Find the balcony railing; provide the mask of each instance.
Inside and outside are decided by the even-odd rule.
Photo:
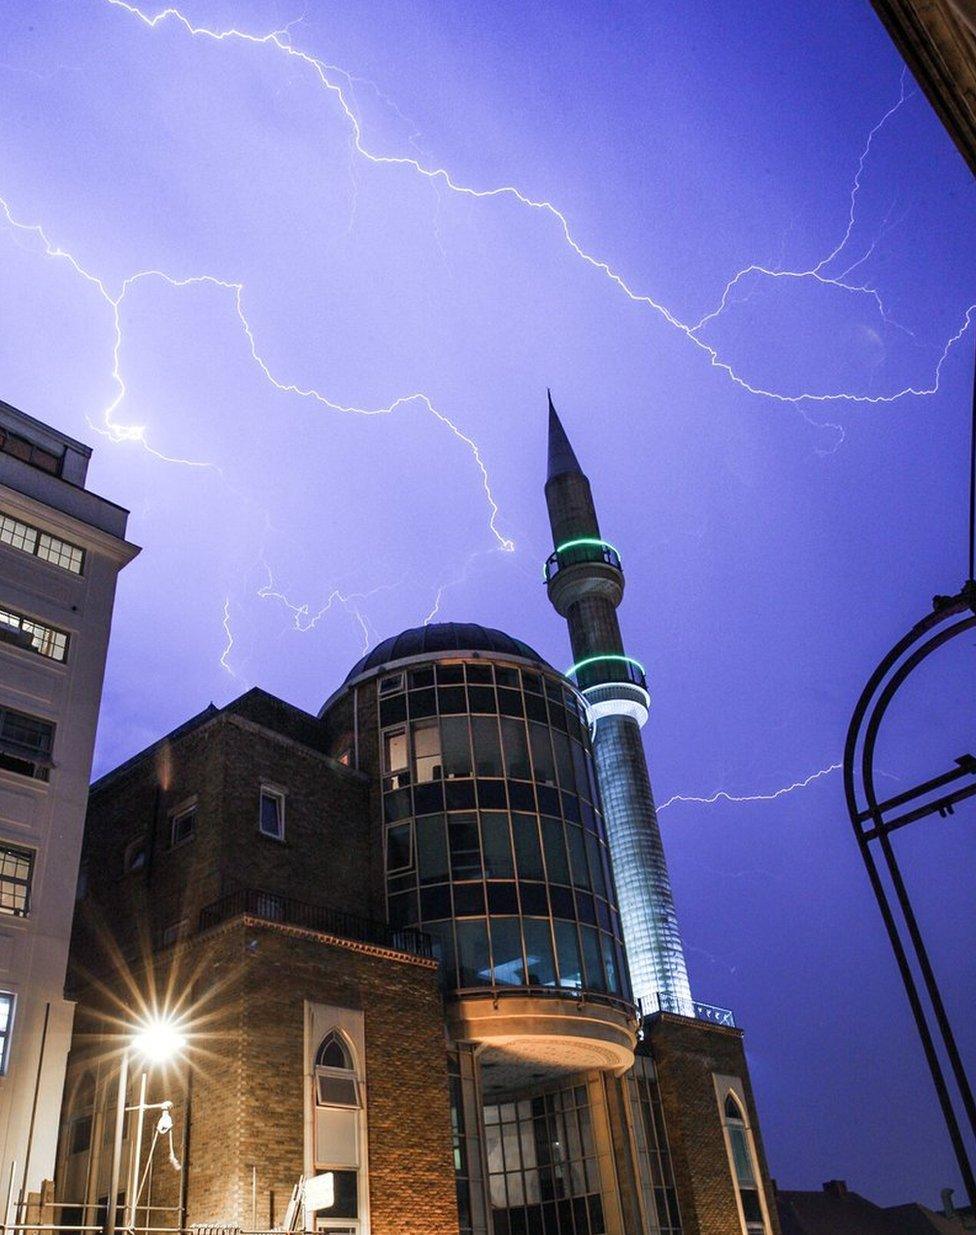
[[[544,573],[546,584],[561,570],[571,566],[594,563],[600,563],[611,566],[618,570],[622,569],[619,553],[613,546],[604,541],[594,538],[586,538],[568,542],[557,549],[546,561]]]
[[[731,1010],[696,1001],[692,1002],[694,1019],[731,1028],[735,1028],[734,1016]],[[688,1015],[676,999],[658,994],[656,997],[657,1007],[645,1007],[642,1002],[641,1010],[645,1015],[658,1011],[662,1011],[677,1015]]]
[[[645,674],[642,666],[634,659],[621,654],[608,654],[590,657],[578,662],[567,670],[566,676],[573,678],[581,692],[596,686],[619,682],[635,685],[646,692],[647,686]]]
[[[394,928],[387,924],[323,906],[310,904],[256,889],[246,888],[228,893],[201,910],[198,927],[201,932],[238,916],[246,915],[267,921],[296,926],[425,958],[434,958],[432,939],[427,933],[411,928]]]

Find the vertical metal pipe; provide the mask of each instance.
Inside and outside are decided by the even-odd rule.
[[[122,1052],[119,1074],[112,1161],[106,1210],[106,1235],[115,1235],[117,1223],[117,1208],[121,1166],[122,1146],[127,1098],[129,1061],[127,1045]]]
[[[51,1005],[49,1000],[45,1006],[45,1013],[40,1043],[31,1112],[29,1124],[20,1196],[22,1203],[26,1196],[28,1181],[29,1167],[32,1150],[39,1096],[45,1055]]]
[[[16,1171],[16,1161],[11,1159],[10,1169],[4,1205],[2,1226],[5,1232],[9,1223],[10,1211],[10,1207],[13,1194],[14,1182]]]
[[[135,1229],[137,1208],[144,1119],[146,1104],[148,1072],[144,1069],[141,1073],[135,1135],[132,1153],[130,1157],[130,1177],[126,1200],[126,1228]]]

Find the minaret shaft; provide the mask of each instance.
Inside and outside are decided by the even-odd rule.
[[[602,539],[590,487],[550,400],[549,463],[546,497],[555,551],[546,568],[550,600],[568,622],[577,682],[589,702],[594,727],[593,748],[633,990],[648,1013],[659,1008],[691,1016],[693,1008],[684,955],[640,731],[647,716],[647,693],[642,669],[626,655],[616,611],[624,593],[624,578],[616,550]]]

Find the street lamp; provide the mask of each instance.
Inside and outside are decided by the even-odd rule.
[[[106,1220],[106,1235],[115,1235],[117,1222],[117,1209],[125,1115],[127,1108],[127,1095],[130,1052],[135,1051],[142,1055],[148,1064],[165,1062],[177,1055],[185,1045],[186,1041],[177,1024],[165,1018],[156,1018],[141,1025],[130,1041],[123,1047],[119,1076],[113,1149]],[[148,1068],[144,1068],[141,1076],[139,1104],[132,1108],[138,1112],[132,1151],[129,1184],[127,1188],[125,1226],[132,1228],[135,1224],[144,1117],[146,1110],[156,1106],[167,1112],[172,1103],[146,1104]]]

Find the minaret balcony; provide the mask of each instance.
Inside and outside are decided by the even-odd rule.
[[[624,579],[619,552],[603,539],[586,537],[568,541],[558,547],[545,562],[544,577],[551,603],[561,615],[565,616],[571,604],[585,595],[599,594],[604,596],[616,607],[623,597]]]
[[[566,676],[574,680],[578,688],[584,692],[594,687],[607,685],[613,683],[626,683],[638,687],[646,693],[647,687],[645,672],[643,667],[636,659],[620,654],[608,654],[589,657],[576,663],[566,671]]]
[[[566,543],[555,550],[546,561],[544,571],[545,582],[549,584],[559,571],[571,566],[598,563],[608,565],[619,571],[622,570],[620,555],[614,546],[598,538],[580,538]]]

